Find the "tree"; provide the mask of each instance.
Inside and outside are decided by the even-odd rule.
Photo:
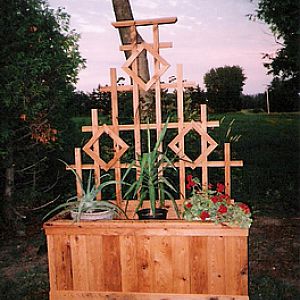
[[[237,66],[225,66],[214,69],[212,69],[204,75],[204,82],[207,90],[207,94],[208,104],[210,108],[218,112],[231,111],[241,110],[241,93],[243,88],[244,82],[246,78],[241,67]]]
[[[300,78],[299,74],[300,70],[300,46],[300,29],[299,25],[300,9],[300,2],[292,0],[259,0],[258,5],[257,14],[256,16],[250,15],[250,18],[257,17],[268,24],[274,35],[277,42],[280,47],[277,51],[275,57],[271,54],[266,54],[263,56],[271,61],[263,65],[268,68],[269,72],[274,75],[274,81],[272,82],[271,89],[276,93],[275,89],[279,88],[278,95],[281,94],[282,98],[276,97],[281,103],[274,103],[273,107],[277,107],[276,111],[281,110],[289,111],[299,109],[299,96]],[[270,97],[270,101],[275,101],[275,99]]]
[[[74,88],[80,68],[84,66],[84,61],[80,56],[77,43],[79,36],[69,28],[69,16],[60,9],[56,12],[49,8],[46,2],[42,0],[13,0],[7,1],[1,0],[0,21],[0,38],[1,42],[0,55],[0,80],[1,84],[0,97],[1,105],[0,120],[0,136],[1,174],[5,179],[2,186],[3,194],[0,205],[0,217],[11,226],[16,213],[14,198],[16,190],[16,177],[25,176],[25,171],[31,170],[31,181],[32,188],[36,188],[36,178],[43,162],[45,169],[50,168],[49,159],[57,149],[63,149],[67,143],[66,134],[70,128],[68,108],[72,100]],[[41,180],[45,181],[51,173],[42,175]]]
[[[112,0],[113,7],[115,15],[117,21],[132,20],[134,19],[131,7],[129,0]],[[154,105],[154,98],[151,92],[148,92],[140,90],[140,112],[142,120],[147,120],[147,117],[153,117]],[[147,51],[144,49],[138,57],[138,75],[144,82],[148,82],[150,79],[150,74],[147,56]],[[123,27],[118,29],[122,45],[131,44],[132,42],[130,31],[130,27]],[[137,42],[139,43],[143,42],[143,40],[139,33],[137,33]],[[132,51],[125,51],[125,56],[127,60],[130,56]]]

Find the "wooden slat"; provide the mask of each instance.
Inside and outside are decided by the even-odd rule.
[[[226,275],[225,273],[226,279],[226,294],[242,294],[241,283],[241,251],[240,253],[241,247],[241,239],[234,237],[225,237],[225,249],[224,253],[225,255]]]
[[[173,271],[172,288],[172,292],[180,294],[187,294],[191,293],[191,287],[190,268],[191,268],[189,252],[190,246],[189,242],[189,238],[185,237],[171,237],[172,241],[172,263],[171,263]]]
[[[80,180],[82,180],[82,167],[81,152],[81,148],[75,148],[75,166],[74,164],[75,170],[78,176],[76,178],[76,186],[77,196],[80,197],[83,195],[82,186]]]
[[[225,294],[225,255],[224,236],[209,236],[207,244],[207,256],[206,256],[208,267],[208,293]]]
[[[84,299],[93,300],[249,300],[249,296],[233,295],[226,295],[208,294],[204,295],[198,294],[194,294],[188,295],[184,294],[162,293],[129,293],[119,292],[121,293],[113,292],[85,292],[59,291],[54,291],[50,293],[50,300],[86,300]]]
[[[194,236],[189,239],[190,244],[189,247],[190,265],[191,289],[190,293],[195,294],[203,294],[208,293],[208,274],[207,259],[208,253],[209,250],[207,246],[207,241],[208,237],[202,237]]]
[[[88,274],[87,257],[86,240],[86,236],[84,235],[78,235],[74,234],[76,235],[70,235],[70,242],[72,262],[71,263],[72,267],[73,281],[73,289],[76,290],[81,291],[83,290],[88,291],[89,286],[88,282],[89,282]]]
[[[98,236],[86,235],[86,248],[87,266],[88,282],[88,286],[90,291],[101,291],[105,290],[104,287],[104,279],[106,276],[107,269],[106,271],[103,266],[103,262],[106,258],[103,255],[102,250],[103,246],[102,237]]]
[[[123,236],[121,237],[120,238],[120,256],[121,256],[120,260],[122,268],[121,269],[122,287],[122,291],[127,292],[134,292],[138,290],[138,283],[137,276],[138,274],[137,269],[136,258],[135,237],[133,236]]]
[[[57,252],[56,253],[55,242],[55,236],[51,235],[47,235],[47,242],[48,256],[49,276],[49,283],[52,290],[57,290],[56,272],[56,268],[59,266],[59,262],[57,262],[55,257]]]
[[[203,189],[207,189],[208,185],[208,173],[207,156],[204,156],[201,160],[202,181],[202,187]],[[206,105],[201,104],[201,106],[200,119],[202,124],[202,128],[207,134],[207,110]],[[201,135],[201,153],[205,153],[207,150],[207,141],[204,136],[205,135]]]
[[[140,292],[151,292],[151,279],[150,258],[150,237],[148,236],[143,235],[141,236],[135,237],[136,260],[137,271],[137,275],[138,281],[137,280],[138,290]]]
[[[169,24],[176,23],[177,21],[177,17],[167,17],[165,18],[146,19],[144,20],[130,20],[114,22],[111,24],[116,28],[124,27],[137,26],[155,25],[157,24]]]
[[[120,254],[120,247],[119,236],[106,235],[102,237],[103,241],[102,248],[103,262],[104,276],[104,289],[111,291],[122,291],[121,267]]]
[[[113,129],[114,133],[119,136],[119,132],[118,111],[118,104],[117,83],[117,78],[116,69],[112,67],[110,75],[111,81],[111,88],[112,86],[111,93],[112,117],[112,121]],[[121,175],[120,160],[117,160],[115,164],[115,180],[118,182],[122,181],[121,180]],[[118,205],[120,205],[122,200],[121,184],[116,184],[116,200]],[[116,154],[119,150],[120,150],[118,145],[114,142],[114,150]]]
[[[178,127],[178,134],[180,135],[184,128],[184,117],[183,96],[183,67],[180,63],[177,66],[177,84],[176,88],[177,92],[177,105]],[[180,195],[180,199],[184,200],[186,196],[185,181],[185,164],[183,160],[179,160],[179,181]],[[184,154],[184,136],[179,143],[179,147]]]
[[[93,109],[91,110],[92,122],[92,135],[94,136],[97,134],[98,130],[99,123],[98,122],[98,109]],[[100,179],[101,173],[99,164],[95,161],[94,162],[94,167],[95,181],[95,185],[98,186],[101,184]],[[94,144],[93,145],[93,152],[96,154],[94,155],[100,156],[100,147],[99,140],[96,140]],[[96,197],[98,199],[96,200],[101,200],[101,192],[99,192]]]
[[[140,235],[153,236],[239,236],[241,237],[248,236],[250,230],[237,227],[224,226],[220,224],[196,222],[190,222],[183,220],[169,220],[161,221],[157,220],[153,221],[125,220],[115,220],[92,222],[84,222],[75,223],[71,220],[60,220],[52,221],[50,220],[43,225],[46,234],[76,234],[87,235],[91,234],[100,235],[110,235],[114,236],[131,235],[142,236]]]
[[[162,48],[171,48],[173,47],[173,43],[171,42],[159,42],[159,46],[157,46],[161,49]],[[132,46],[130,44],[128,45],[123,45],[118,48],[122,51],[127,51],[132,50]],[[151,47],[154,47],[154,44],[148,43]]]
[[[132,131],[134,128],[134,124],[127,124],[125,125],[119,125],[119,130],[122,131]],[[156,129],[156,126],[158,125],[151,123],[153,124],[140,124],[140,128],[143,129],[147,129],[148,127],[151,129]],[[207,127],[218,127],[219,125],[219,121],[208,121],[207,123]],[[175,123],[172,122],[168,123],[168,128],[178,129],[178,123]],[[90,126],[83,126],[82,128],[82,132],[90,132],[92,131],[92,127]],[[187,127],[190,123],[191,122],[184,122],[182,126]],[[200,125],[200,122],[192,121],[196,124]],[[111,128],[114,126],[110,125],[105,125],[109,128]],[[165,123],[161,123],[162,127],[166,124]],[[100,125],[99,128],[101,127]]]
[[[248,295],[248,251],[248,237],[241,236],[239,239],[240,239],[240,249],[239,249],[241,257],[241,266],[242,268],[240,272],[241,278],[241,295]]]
[[[150,267],[151,273],[150,284],[151,292],[157,293],[162,292],[170,292],[172,285],[171,286],[172,278],[172,267],[171,269],[172,261],[171,257],[172,255],[172,247],[171,238],[166,236],[153,236],[150,241],[150,264],[149,269]]]

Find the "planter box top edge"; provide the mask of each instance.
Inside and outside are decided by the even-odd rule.
[[[249,228],[232,227],[225,224],[217,224],[206,222],[179,220],[112,220],[90,221],[74,222],[73,220],[59,219],[51,219],[43,224],[43,228],[47,234],[59,234],[60,231],[66,234],[75,234],[76,231],[79,234],[120,235],[190,235],[188,236],[199,235],[203,236],[206,235],[224,236],[228,235],[239,236],[248,236]]]

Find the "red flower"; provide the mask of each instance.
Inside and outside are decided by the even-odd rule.
[[[213,203],[217,203],[219,201],[219,197],[217,196],[213,196],[211,199],[211,200]]]
[[[250,208],[248,207],[249,206],[243,203],[239,203],[238,206],[243,210],[245,214],[249,214],[250,212]]]
[[[211,216],[209,214],[207,211],[202,211],[200,215],[201,220],[204,221]]]
[[[213,184],[208,184],[208,189],[212,189],[213,188]]]
[[[219,213],[223,214],[227,212],[227,207],[226,206],[222,204],[222,206],[221,204],[218,210]]]
[[[187,178],[187,183],[186,188],[190,190],[192,187],[196,185],[196,184],[192,179],[193,176],[192,175],[188,175]]]
[[[217,183],[217,190],[216,188],[217,192],[221,193],[224,192],[225,188],[225,186],[221,183]]]
[[[186,208],[191,208],[193,206],[192,203],[188,202],[190,203],[186,203],[185,207],[186,205]]]

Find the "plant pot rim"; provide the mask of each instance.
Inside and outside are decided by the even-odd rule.
[[[94,221],[95,220],[109,220],[113,219],[116,213],[115,210],[104,210],[102,211],[83,212],[82,211],[80,218],[80,220]],[[75,210],[73,210],[70,212],[72,220],[73,219],[76,219],[78,214],[79,213]]]

